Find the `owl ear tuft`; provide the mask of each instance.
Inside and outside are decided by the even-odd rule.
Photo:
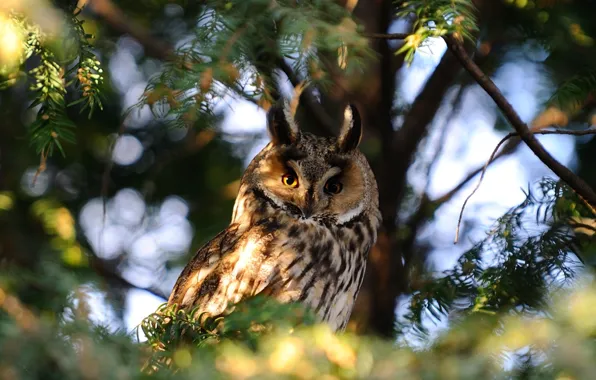
[[[361,140],[362,134],[362,128],[360,115],[357,109],[354,105],[350,104],[346,107],[344,114],[344,120],[338,139],[338,146],[341,152],[348,152],[357,148]]]
[[[281,101],[276,104],[272,105],[267,113],[267,126],[272,142],[277,145],[289,145],[295,143],[299,138],[300,133],[298,127],[291,110],[289,102],[285,101]]]

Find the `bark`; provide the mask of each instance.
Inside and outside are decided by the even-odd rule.
[[[386,40],[377,40],[372,43],[379,56],[378,66],[370,69],[367,76],[368,90],[356,93],[356,101],[364,110],[364,118],[366,123],[381,140],[381,154],[378,160],[372,162],[379,186],[380,204],[383,220],[383,227],[379,234],[377,243],[371,251],[364,283],[358,298],[349,329],[361,333],[372,333],[390,338],[395,332],[395,312],[399,296],[408,292],[409,286],[408,266],[398,240],[399,230],[408,226],[398,225],[397,214],[407,188],[407,174],[415,154],[446,94],[462,69],[457,59],[448,50],[414,102],[401,127],[394,128],[392,117],[392,106],[395,95],[396,68],[401,66],[394,63],[394,53],[389,47]],[[367,33],[387,33],[394,12],[389,2],[359,2],[354,15],[361,20]],[[483,4],[478,0],[477,7]]]
[[[379,60],[371,64],[367,71],[366,85],[357,86],[352,99],[360,108],[365,123],[368,127],[367,131],[378,138],[382,145],[381,155],[371,162],[379,185],[382,212],[384,219],[383,227],[379,234],[377,243],[371,251],[364,283],[359,295],[352,318],[350,329],[362,333],[373,333],[388,337],[393,335],[395,302],[397,295],[395,281],[398,277],[399,257],[395,250],[395,242],[393,238],[395,210],[391,210],[391,203],[387,202],[388,192],[395,192],[387,186],[393,153],[387,142],[392,141],[394,133],[392,110],[395,93],[396,72],[401,65],[386,40],[371,40],[371,47],[377,52]],[[382,2],[359,2],[354,11],[355,17],[361,21],[367,33],[385,33],[389,28],[394,10],[390,1]]]

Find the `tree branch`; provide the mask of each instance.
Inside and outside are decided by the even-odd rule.
[[[582,179],[565,166],[556,160],[553,156],[549,154],[522,120],[491,79],[487,76],[481,70],[468,55],[460,41],[451,36],[444,37],[450,51],[455,55],[465,69],[492,98],[514,128],[519,136],[542,162],[547,166],[562,180],[566,183],[581,197],[593,207],[596,207],[596,192]]]
[[[434,214],[441,206],[449,201],[469,183],[474,178],[484,170],[484,165],[468,173],[468,175],[454,187],[442,195],[434,199],[430,199],[426,193],[421,196],[420,204],[416,212],[410,217],[406,223],[408,233],[408,237],[403,241],[401,245],[404,258],[407,262],[412,253],[412,249],[418,231],[424,223],[431,219]],[[509,141],[493,159],[488,165],[489,167],[499,159],[511,154],[520,144],[519,138],[514,141]]]
[[[373,136],[382,142],[380,155],[371,157],[371,165],[379,183],[380,208],[382,213],[388,222],[378,233],[377,243],[373,246],[369,255],[366,274],[351,317],[350,329],[363,333],[372,333],[391,338],[395,331],[395,309],[398,296],[408,290],[408,276],[396,245],[397,237],[394,216],[397,210],[390,198],[397,192],[390,185],[392,174],[392,143],[394,135],[394,126],[392,110],[395,93],[395,75],[403,56],[396,56],[387,41],[371,40],[368,46],[375,52],[378,60],[367,60],[361,76],[347,81],[343,78],[332,75],[336,85],[333,94],[322,98],[325,105],[330,104],[334,112],[342,111],[332,104],[349,100],[358,105],[367,128],[366,138]],[[380,1],[359,1],[354,8],[354,17],[364,28],[366,32],[387,32],[393,20],[395,2],[389,0]],[[332,62],[328,65],[333,67]]]
[[[458,244],[460,227],[465,208],[467,203],[480,187],[485,174],[488,167],[495,157],[499,149],[506,141],[515,136],[519,136],[519,132],[510,132],[497,144],[490,157],[482,169],[481,176],[476,186],[463,203],[460,213],[456,230],[456,235],[454,240],[454,244]],[[530,132],[531,137],[535,139],[534,134],[544,135],[556,134],[563,135],[572,135],[577,136],[592,135],[596,134],[596,129],[590,129],[586,130],[577,131],[561,130],[554,130],[544,131]]]
[[[365,36],[371,38],[382,39],[397,40],[401,40],[405,39],[412,34],[408,33],[366,33]]]
[[[172,58],[174,51],[168,44],[155,38],[144,28],[140,25],[127,18],[122,10],[111,0],[89,0],[89,4],[92,8],[94,13],[101,18],[113,29],[121,34],[128,34],[138,41],[143,47],[147,55],[162,60],[168,60]]]
[[[386,198],[380,200],[391,206],[387,209],[391,212],[383,215],[384,222],[393,224],[400,203],[406,188],[408,170],[421,142],[427,133],[428,127],[432,122],[437,111],[443,103],[446,94],[461,70],[461,66],[452,53],[446,51],[441,60],[414,101],[401,126],[388,142],[384,140],[384,144],[389,145],[389,149],[392,153],[392,158],[384,158],[389,166],[386,180],[381,182],[380,186],[388,186],[384,194]]]
[[[103,260],[93,255],[91,259],[90,266],[94,271],[96,273],[101,277],[112,283],[123,287],[129,289],[131,288],[146,291],[159,298],[165,300],[169,299],[167,295],[157,288],[151,287],[148,288],[140,287],[130,282],[124,278],[114,269]]]

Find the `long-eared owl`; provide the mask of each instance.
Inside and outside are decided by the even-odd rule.
[[[176,304],[183,309],[197,309],[212,315],[220,315],[231,305],[251,296],[262,294],[272,297],[281,302],[300,302],[315,312],[320,321],[328,323],[333,330],[338,331],[345,329],[364,276],[368,253],[375,241],[381,218],[378,206],[378,191],[374,176],[364,156],[358,149],[362,133],[360,117],[355,107],[350,104],[345,111],[344,120],[337,138],[319,137],[299,130],[288,103],[281,103],[271,107],[267,114],[267,127],[272,141],[250,162],[242,178],[230,225],[199,250],[182,272],[169,298],[168,304]]]

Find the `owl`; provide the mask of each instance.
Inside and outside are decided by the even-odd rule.
[[[220,315],[232,305],[246,298],[260,294],[271,297],[282,303],[297,302],[312,310],[320,321],[326,323],[336,332],[345,329],[364,276],[368,253],[375,241],[381,221],[376,180],[365,157],[358,149],[362,134],[361,120],[356,108],[349,104],[338,137],[320,137],[299,130],[288,102],[280,102],[267,112],[267,127],[271,141],[250,163],[242,178],[230,225],[199,250],[180,275],[167,302],[186,310],[195,309],[213,316]]]

